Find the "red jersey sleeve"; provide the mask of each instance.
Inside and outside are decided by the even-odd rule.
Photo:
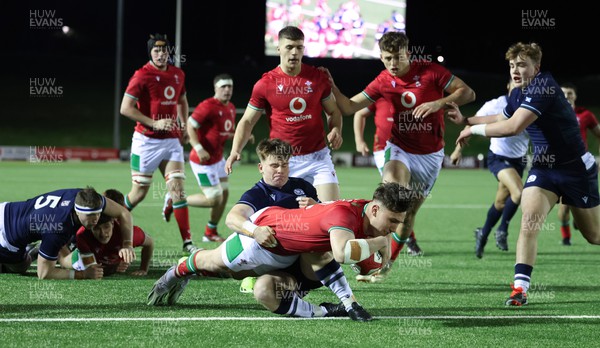
[[[267,74],[264,74],[262,78],[258,81],[255,84],[252,91],[251,97],[249,101],[249,106],[257,110],[265,110],[268,104],[265,93],[267,89],[264,81]]]
[[[125,92],[126,95],[133,97],[137,100],[141,97],[142,94],[143,84],[142,78],[139,70],[134,73],[134,74],[129,81],[128,85]]]
[[[191,116],[198,124],[202,125],[211,120],[208,116],[210,114],[209,110],[210,111],[205,102],[200,102],[194,110]]]
[[[448,87],[452,80],[453,80],[454,76],[448,69],[441,65],[437,64],[430,64],[430,70],[433,76],[433,80],[436,81],[437,85],[440,89],[444,90]]]
[[[133,246],[135,247],[142,246],[145,241],[146,235],[144,231],[138,226],[134,226],[133,229]]]

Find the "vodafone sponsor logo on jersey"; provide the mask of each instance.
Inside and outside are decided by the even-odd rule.
[[[307,103],[304,99],[300,97],[296,97],[291,100],[289,104],[289,108],[291,112],[298,116],[294,116],[286,117],[286,122],[298,122],[306,120],[313,119],[311,114],[306,115],[302,115],[306,108]]]
[[[426,119],[418,119],[414,117],[413,113],[414,109],[413,108],[417,103],[417,99],[414,93],[407,91],[402,93],[401,98],[401,102],[404,107],[409,110],[400,111],[398,114],[398,131],[405,133],[431,133],[433,128],[431,123]]]
[[[166,86],[163,93],[165,98],[168,100],[164,101],[161,101],[161,105],[176,105],[177,103],[177,101],[173,99],[176,93],[175,88],[172,86]]]

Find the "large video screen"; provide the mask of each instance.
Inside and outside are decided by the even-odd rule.
[[[295,25],[302,29],[305,35],[305,56],[312,57],[345,58],[359,58],[368,59],[379,58],[378,41],[385,32],[392,30],[405,31],[406,0],[267,0],[266,8],[265,55],[270,56],[278,56],[277,47],[279,30],[288,25]]]

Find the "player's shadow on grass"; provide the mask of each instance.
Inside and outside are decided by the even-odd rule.
[[[139,316],[140,313],[151,313],[153,317],[158,313],[166,313],[171,314],[179,312],[186,312],[188,315],[190,310],[217,311],[229,310],[241,313],[265,312],[265,309],[257,303],[250,304],[246,303],[231,304],[189,303],[182,303],[172,306],[149,306],[144,302],[128,302],[130,303],[107,304],[77,304],[53,303],[41,305],[39,304],[32,304],[0,305],[0,313],[7,316],[14,314],[24,314],[23,317],[50,317],[52,313],[63,313],[57,316],[64,316],[66,310],[70,316],[84,317],[89,316],[105,316],[109,317],[114,315],[114,313],[123,313],[123,316],[129,316],[124,313],[135,313]]]

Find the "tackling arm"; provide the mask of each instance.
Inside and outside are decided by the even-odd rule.
[[[255,239],[261,246],[268,247],[274,247],[277,243],[273,229],[268,226],[257,226],[252,223],[249,218],[254,212],[250,205],[238,203],[229,212],[226,217],[226,224],[229,228],[238,233]]]

